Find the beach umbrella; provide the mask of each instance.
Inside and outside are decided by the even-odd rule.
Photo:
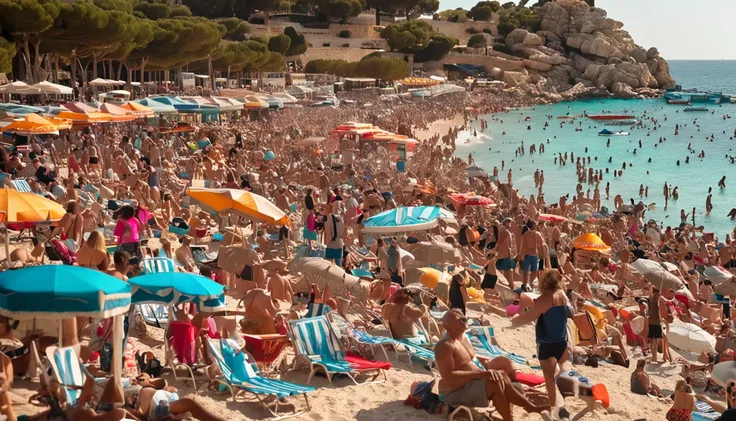
[[[58,131],[63,128],[68,128],[66,125],[62,126],[58,125],[53,121],[36,114],[28,114],[21,120],[17,120],[2,128],[2,132],[7,132],[29,134],[58,134]]]
[[[135,116],[140,117],[152,117],[154,114],[154,110],[146,105],[141,104],[137,102],[132,101],[127,103],[120,106],[122,108],[131,111]]]
[[[489,198],[473,193],[455,193],[451,194],[448,194],[448,198],[457,205],[472,206],[490,206],[495,204],[493,200]]]
[[[326,138],[324,137],[308,137],[310,138],[303,139],[295,143],[294,145],[298,147],[301,147],[316,146],[322,143]]]
[[[257,252],[249,247],[235,246],[229,246],[227,247],[221,247],[218,253],[217,263],[219,268],[226,271],[238,274],[242,273],[245,266],[253,266],[260,265],[263,263]]]
[[[218,212],[227,210],[236,212],[243,215],[247,218],[266,223],[290,226],[291,222],[285,213],[274,204],[264,197],[244,190],[228,189],[214,189],[190,188],[186,192],[191,198],[212,209]]]
[[[565,217],[559,215],[549,214],[545,214],[543,213],[538,215],[537,220],[539,221],[555,223],[560,223],[567,222],[569,219]]]
[[[316,283],[322,290],[327,283],[333,292],[339,292],[345,289],[349,291],[352,296],[362,302],[366,302],[369,289],[369,283],[361,280],[330,261],[317,257],[294,258],[287,265],[288,270],[292,273],[303,275],[306,279],[308,284]]]
[[[177,113],[177,109],[171,105],[155,101],[149,98],[142,98],[142,99],[131,101],[127,104],[137,104],[144,106],[153,113],[164,113],[173,114]],[[131,107],[136,107],[133,105],[131,105]],[[189,105],[194,105],[193,103]]]
[[[189,302],[194,302],[200,305],[200,311],[213,310],[223,310],[225,303],[224,286],[206,277],[186,272],[161,272],[130,278],[128,282],[132,288],[132,303],[147,303],[164,304],[169,306]]]
[[[263,159],[266,161],[272,161],[275,159],[275,155],[274,152],[270,151],[266,151],[268,152],[265,152],[264,157]]]
[[[119,122],[132,121],[139,117],[134,112],[130,110],[111,103],[105,103],[100,106],[100,111],[110,114],[111,118],[113,122]]]
[[[604,243],[600,237],[594,233],[586,233],[574,239],[572,244],[574,248],[583,250],[604,252],[610,250],[610,247]]]
[[[430,230],[438,226],[439,219],[454,218],[454,215],[450,212],[437,206],[416,206],[414,207],[400,207],[382,212],[363,221],[364,227],[362,232],[368,234],[384,234],[391,233],[412,232]]]
[[[631,264],[631,267],[639,273],[653,285],[661,290],[671,289],[678,290],[683,287],[684,283],[675,275],[669,272],[669,270],[676,270],[677,267],[667,262],[657,262],[646,259],[638,259]]]
[[[459,262],[460,258],[455,248],[451,244],[444,242],[433,241],[429,242],[420,242],[412,244],[408,244],[404,247],[406,250],[414,255],[416,261],[425,264],[434,264],[455,263]]]
[[[125,282],[99,271],[77,266],[59,265],[42,265],[7,271],[0,273],[0,314],[17,319],[48,318],[52,316],[106,318],[127,313],[131,302],[131,287]]]
[[[415,283],[419,283],[431,289],[435,289],[440,282],[448,282],[447,274],[434,268],[425,267],[423,268],[418,268],[408,269],[406,272],[406,284]]]
[[[734,277],[734,275],[724,268],[719,266],[710,266],[704,270],[703,274],[706,278],[710,280],[713,285],[717,285],[721,284],[725,282],[730,282]]]
[[[714,366],[711,375],[711,379],[718,385],[725,388],[732,381],[736,381],[736,361],[726,361],[718,363]]]
[[[29,222],[52,221],[61,219],[66,212],[63,206],[58,203],[33,193],[22,192],[12,189],[2,188],[0,191],[0,210],[2,221],[7,222]]]
[[[716,338],[701,328],[694,324],[681,322],[678,320],[670,324],[670,329],[667,336],[669,344],[681,349],[697,354],[704,353],[715,353]]]
[[[483,168],[482,168],[477,165],[473,164],[473,165],[468,166],[465,170],[467,176],[470,177],[484,177],[488,176],[488,175]]]
[[[732,277],[730,281],[720,283],[714,287],[714,292],[723,296],[736,297],[736,278]]]
[[[69,111],[62,111],[56,116],[59,118],[63,118],[71,120],[75,122],[88,123],[99,123],[112,121],[112,116],[97,109],[80,102],[69,102],[62,105]]]
[[[170,96],[155,96],[153,97],[149,97],[148,100],[173,107],[177,111],[188,111],[195,110],[201,107],[196,103],[184,101],[184,100],[178,97]]]
[[[46,81],[42,81],[29,87],[36,89],[41,93],[46,94],[53,94],[72,95],[74,90],[70,87],[58,84],[56,84]]]
[[[20,81],[15,81],[2,86],[0,86],[0,93],[9,94],[27,95],[30,94],[37,94],[41,93],[38,88],[34,88],[24,82]]]

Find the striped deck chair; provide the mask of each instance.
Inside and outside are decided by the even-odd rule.
[[[46,355],[50,364],[53,369],[53,374],[65,393],[66,397],[66,402],[70,405],[75,405],[81,394],[85,379],[84,375],[82,372],[80,359],[72,347],[67,347],[61,348],[54,346],[46,348]],[[47,383],[51,379],[47,378]]]
[[[308,305],[306,315],[305,313],[304,318],[311,318],[321,316],[325,316],[333,310],[329,305],[321,303],[309,303]]]
[[[17,191],[30,193],[32,192],[31,188],[29,184],[26,180],[22,179],[11,180],[12,185],[14,186]]]
[[[713,421],[719,418],[721,414],[715,411],[708,403],[701,401],[696,401],[695,406],[697,411],[692,412],[692,421]]]
[[[394,343],[394,349],[399,359],[400,355],[399,345],[404,350],[402,351],[408,355],[410,367],[413,367],[412,359],[415,358],[426,363],[433,375],[435,375],[436,369],[435,352],[425,347],[430,342],[425,333],[424,329],[419,329],[422,334],[423,335],[415,338],[399,339],[394,338],[392,330],[388,321],[385,321],[384,325],[385,325]]]
[[[142,263],[145,274],[157,273],[174,272],[175,270],[175,265],[173,260],[169,258],[165,257],[157,257],[153,258],[147,258],[143,259]]]
[[[359,352],[361,347],[370,347],[374,355],[376,346],[381,349],[387,362],[389,359],[384,345],[394,346],[394,341],[392,338],[383,336],[375,336],[370,334],[363,329],[354,327],[351,323],[338,314],[334,313],[331,316],[333,326],[339,334],[348,341],[348,345],[353,344]],[[353,347],[347,346],[348,349]]]
[[[501,356],[506,356],[511,359],[514,363],[521,365],[525,365],[527,361],[526,358],[502,350],[496,343],[494,335],[494,327],[474,327],[466,331],[466,335],[472,344],[477,357],[481,358],[492,359]]]
[[[312,377],[319,371],[323,371],[331,383],[335,373],[345,374],[357,385],[354,375],[366,372],[377,372],[373,379],[361,384],[376,383],[377,376],[383,375],[382,383],[386,381],[385,370],[372,367],[362,368],[360,363],[345,361],[345,352],[338,336],[325,316],[307,318],[289,321],[289,334],[295,349],[296,357],[294,361],[294,367],[301,359],[309,363],[310,373],[307,383],[311,382]]]
[[[313,387],[299,385],[279,380],[266,378],[259,375],[254,359],[247,353],[241,352],[237,342],[231,339],[208,339],[208,351],[223,375],[212,380],[212,382],[222,385],[230,391],[234,402],[239,392],[252,393],[276,420],[283,419],[299,415],[306,411],[300,411],[285,415],[279,415],[278,410],[280,400],[284,398],[303,394],[308,412],[310,408],[307,393],[314,391]],[[274,397],[275,408],[271,409],[262,398]]]

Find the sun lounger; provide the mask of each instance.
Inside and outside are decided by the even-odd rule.
[[[175,272],[175,265],[173,260],[166,257],[157,257],[153,258],[147,258],[143,259],[142,263],[145,274],[158,273]]]
[[[434,351],[425,347],[429,342],[422,328],[420,331],[422,332],[422,336],[414,338],[398,339],[394,337],[389,323],[385,321],[385,325],[394,341],[394,349],[398,358],[400,354],[399,346],[402,347],[404,352],[408,355],[410,367],[413,367],[412,358],[415,358],[424,362],[425,362],[434,376],[436,369],[436,363]]]
[[[370,347],[374,355],[376,346],[381,349],[387,362],[389,359],[385,349],[385,345],[396,346],[395,342],[392,338],[384,336],[375,336],[370,334],[361,328],[357,328],[338,314],[335,313],[331,315],[332,319],[332,324],[341,335],[349,341],[348,345],[353,344],[359,352],[361,347]]]
[[[307,312],[304,316],[304,318],[311,318],[319,316],[325,316],[332,311],[331,307],[329,305],[325,304],[309,303],[307,308]]]
[[[719,418],[721,414],[715,411],[710,405],[705,402],[700,401],[696,401],[695,406],[697,410],[692,412],[692,421],[713,421]]]
[[[494,331],[493,327],[489,327],[475,327],[466,331],[466,335],[472,344],[477,357],[481,358],[492,359],[501,356],[508,356],[515,364],[523,365],[527,362],[526,358],[502,350],[495,342]]]
[[[32,190],[29,184],[26,180],[22,179],[15,179],[17,180],[12,180],[11,182],[15,189],[20,192],[25,192],[32,193]]]
[[[66,397],[66,402],[70,405],[74,405],[80,397],[85,380],[84,375],[82,372],[80,360],[73,348],[74,347],[67,347],[61,348],[54,346],[46,348],[46,355],[50,364],[53,369],[53,374],[65,393]],[[47,376],[51,373],[44,373],[47,377],[47,383],[52,379]]]
[[[246,353],[241,352],[237,343],[231,339],[222,339],[218,340],[208,339],[208,350],[223,376],[212,380],[230,390],[234,402],[239,392],[244,392],[253,394],[269,413],[278,420],[295,416],[302,414],[304,411],[297,412],[286,415],[279,415],[278,408],[281,399],[292,396],[303,394],[308,412],[310,408],[307,393],[314,391],[313,387],[299,385],[279,380],[265,378],[259,375],[257,368],[253,367],[251,357]],[[275,409],[271,409],[262,398],[275,397]]]
[[[586,310],[586,312],[573,316],[573,321],[576,328],[577,346],[589,346],[593,348],[593,350],[598,347],[603,345],[599,338],[595,326],[589,313]]]
[[[294,365],[299,361],[304,360],[309,364],[310,372],[308,383],[318,371],[322,371],[326,374],[328,381],[332,383],[332,377],[337,373],[345,374],[357,385],[354,375],[370,371],[378,371],[371,381],[363,383],[376,383],[375,379],[382,374],[384,378],[381,382],[386,381],[385,370],[376,368],[370,361],[354,358],[349,362],[345,359],[345,352],[339,338],[325,316],[318,317],[293,320],[289,322],[289,332],[296,354]]]
[[[168,310],[165,306],[154,304],[141,304],[137,305],[137,309],[146,324],[160,328],[165,328],[169,321]]]

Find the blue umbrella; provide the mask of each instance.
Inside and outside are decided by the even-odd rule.
[[[186,272],[161,272],[135,277],[129,280],[133,290],[132,303],[153,303],[169,305],[174,305],[189,302],[194,302],[200,306],[200,311],[210,311],[221,310],[225,305],[224,286],[206,277]]]
[[[436,206],[417,206],[415,207],[400,207],[382,212],[363,221],[364,228],[362,232],[368,234],[381,234],[403,232],[423,231],[435,228],[438,224],[439,219],[455,218],[451,212]]]
[[[131,287],[123,281],[99,271],[76,266],[58,265],[44,265],[0,272],[0,314],[18,319],[84,317],[105,318],[125,314],[129,309],[131,301]]]
[[[264,160],[267,161],[271,161],[275,159],[275,155],[274,152],[270,151],[267,151],[264,155]]]

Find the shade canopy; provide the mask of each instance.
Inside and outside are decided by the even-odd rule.
[[[712,371],[711,378],[716,384],[724,388],[726,388],[729,382],[736,381],[736,361],[723,361],[725,362],[720,362],[714,366]]]
[[[155,97],[149,97],[150,100],[166,105],[168,105],[172,107],[178,111],[189,111],[198,109],[200,106],[199,104],[192,102],[185,101],[179,97],[167,96],[157,96]]]
[[[412,244],[408,244],[403,248],[412,254],[417,262],[420,262],[424,264],[434,264],[455,263],[459,262],[461,260],[458,252],[450,243],[435,241],[429,242],[420,242]]]
[[[53,134],[58,133],[59,130],[68,129],[71,127],[71,122],[63,119],[48,119],[36,114],[28,114],[21,120],[17,120],[2,128],[2,132],[7,132],[27,134]]]
[[[200,311],[218,311],[224,309],[225,305],[224,286],[207,277],[185,272],[161,272],[131,278],[129,282],[132,288],[132,303],[152,303],[170,305],[193,302],[200,306]]]
[[[698,326],[691,323],[686,323],[676,320],[669,325],[670,329],[667,335],[669,343],[679,348],[695,354],[708,353],[715,353],[716,339],[715,337]]]
[[[344,288],[351,292],[352,296],[362,302],[367,298],[368,288],[368,283],[360,280],[360,278],[348,273],[342,268],[327,260],[317,257],[293,258],[287,265],[288,270],[292,273],[298,273],[304,276],[307,280],[309,284],[315,283],[322,289],[325,284],[329,284],[332,291],[340,291]]]
[[[579,249],[593,251],[597,251],[602,252],[610,250],[610,247],[604,243],[600,237],[594,233],[586,233],[574,239],[572,244],[574,248]]]
[[[382,212],[363,221],[364,227],[362,232],[371,234],[424,231],[437,227],[439,219],[444,218],[454,218],[454,215],[450,212],[437,206],[418,206],[416,207],[400,207]]]
[[[146,107],[154,113],[176,113],[177,109],[171,105],[167,104],[147,98],[141,99],[129,102],[129,104],[133,104],[133,103],[142,105]],[[133,107],[133,105],[130,106]]]
[[[291,222],[286,214],[274,204],[264,197],[244,190],[228,189],[210,189],[191,188],[186,191],[190,197],[202,204],[218,212],[225,211],[234,211],[246,217],[260,222],[290,226]]]
[[[719,266],[709,266],[704,270],[703,274],[713,285],[717,285],[734,280],[734,276],[729,270]]]
[[[81,317],[104,318],[125,314],[129,309],[131,301],[131,287],[125,282],[99,271],[77,266],[59,265],[44,265],[0,272],[0,314],[17,319],[47,318],[58,317]]]
[[[102,112],[100,110],[80,102],[69,102],[62,105],[67,111],[62,110],[56,117],[72,120],[73,122],[92,123],[99,123],[112,121],[110,114]]]
[[[419,278],[415,281],[419,283],[433,290],[445,277],[445,273],[433,268],[426,267],[424,268],[419,268],[416,270]],[[406,283],[410,283],[408,279]]]
[[[0,191],[0,210],[4,222],[38,222],[50,220],[51,221],[61,219],[66,212],[62,205],[33,193],[20,192],[13,189],[2,188]]]
[[[112,121],[119,122],[131,121],[143,116],[136,115],[133,111],[114,104],[108,103],[103,103],[100,108],[101,111],[107,113],[111,116]]]
[[[249,247],[233,246],[229,246],[227,247],[221,247],[218,253],[218,257],[217,262],[220,269],[233,273],[240,274],[246,266],[253,266],[262,265],[263,262],[257,252]]]
[[[41,93],[39,89],[32,87],[24,82],[20,81],[16,81],[0,86],[0,93],[9,94],[27,95],[28,94],[37,94]]]
[[[58,84],[56,84],[46,81],[42,81],[29,87],[36,89],[41,93],[46,94],[53,94],[72,95],[74,90],[70,87]]]

